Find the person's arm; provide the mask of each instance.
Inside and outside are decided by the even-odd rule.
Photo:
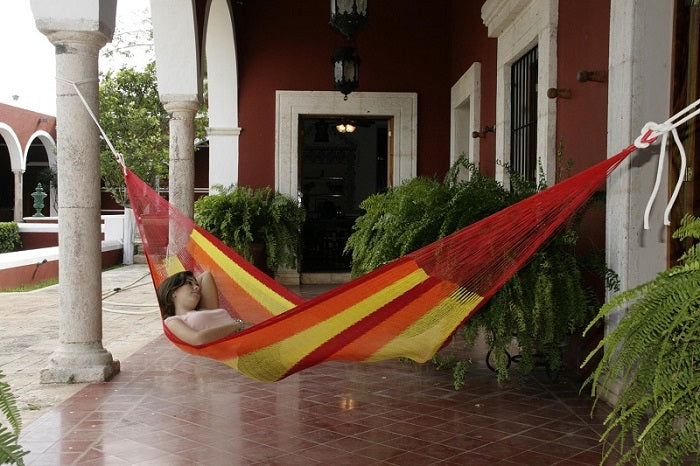
[[[218,296],[218,289],[210,271],[206,271],[197,277],[197,280],[200,286],[200,296],[199,309],[216,309],[219,307]]]
[[[183,322],[182,320],[173,318],[166,321],[169,330],[183,342],[193,345],[200,345],[208,343],[238,332],[249,326],[246,322],[239,321],[228,324],[199,331],[193,329]]]

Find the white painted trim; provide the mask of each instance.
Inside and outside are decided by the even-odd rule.
[[[557,48],[558,0],[521,0],[505,2],[498,0],[489,0],[482,8],[482,19],[498,39],[497,67],[496,116],[496,159],[502,163],[496,163],[496,179],[507,185],[507,175],[503,169],[502,162],[508,162],[510,151],[510,65],[534,46],[538,45],[538,113],[537,145],[538,163],[544,171],[547,183],[551,185],[555,183],[556,165],[556,100],[547,98],[547,89],[557,86]]]
[[[2,136],[6,143],[10,158],[10,167],[12,171],[20,171],[24,172],[26,169],[26,158],[22,151],[21,145],[14,129],[5,123],[0,122],[0,136]]]
[[[306,115],[333,116],[356,115],[393,118],[393,184],[398,185],[404,180],[417,176],[417,93],[353,92],[346,102],[340,92],[322,91],[276,91],[275,166],[275,190],[296,198],[298,194],[298,158],[299,116]]]
[[[450,165],[453,165],[457,158],[464,152],[467,156],[468,160],[478,166],[480,162],[480,138],[472,138],[472,132],[480,132],[481,122],[481,66],[480,62],[474,62],[451,88],[451,121],[450,144]]]
[[[206,130],[208,136],[228,136],[232,135],[237,136],[241,134],[242,129],[238,127],[232,128],[224,128],[220,127],[214,128],[209,126]]]
[[[517,16],[527,5],[532,0],[488,0],[483,5],[481,11],[482,20],[487,27],[489,37],[498,37],[505,29],[511,25]]]

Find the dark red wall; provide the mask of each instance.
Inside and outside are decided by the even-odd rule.
[[[487,30],[481,18],[481,10],[482,2],[457,0],[450,0],[450,20],[449,24],[450,36],[450,87],[476,62],[481,62],[481,127],[495,125],[496,119],[496,75],[497,39],[488,37]],[[479,139],[480,147],[480,170],[488,175],[495,176],[495,133],[487,133],[486,137]]]
[[[558,87],[571,89],[571,99],[557,99],[557,142],[563,144],[562,157],[572,161],[574,174],[606,158],[607,144],[607,83],[591,82],[580,83],[576,78],[578,72],[582,70],[608,70],[608,51],[610,0],[591,0],[586,2],[566,1],[559,3],[558,47],[557,51],[558,67]]]
[[[557,141],[561,148],[561,163],[572,163],[572,173],[576,173],[607,158],[607,82],[580,82],[575,78],[580,70],[608,70],[608,53],[610,0],[591,0],[586,2],[559,1],[558,51],[558,87],[571,89],[571,99],[557,99]],[[593,207],[587,210],[583,216],[579,233],[579,247],[580,251],[603,250],[605,242],[605,211],[603,202],[598,202]],[[562,168],[563,176],[568,176]]]
[[[257,1],[234,2],[234,7],[239,73],[239,121],[243,131],[240,137],[240,183],[250,185],[274,185],[275,90],[333,90],[331,56],[336,48],[346,43],[345,38],[329,25],[329,4],[325,1],[280,0],[273,3]],[[361,60],[359,91],[414,92],[418,93],[418,171],[421,176],[443,175],[449,164],[449,101],[451,83],[449,77],[449,8],[436,8],[433,3],[398,0],[383,0],[370,4],[370,24],[358,36],[357,43]]]
[[[370,25],[358,34],[357,44],[362,61],[359,91],[414,92],[418,93],[418,173],[425,176],[442,175],[449,166],[450,88],[475,61],[481,62],[481,126],[495,124],[497,38],[489,38],[481,17],[482,2],[458,0],[423,2],[400,0],[383,0],[370,3]],[[333,90],[330,57],[336,48],[346,43],[345,38],[328,24],[329,8],[327,1],[278,0],[274,2],[254,1],[233,2],[239,70],[239,120],[243,131],[240,137],[240,183],[254,186],[274,184],[275,90]],[[572,160],[574,173],[606,157],[607,83],[576,82],[577,71],[607,69],[609,24],[609,0],[592,0],[588,2],[560,2],[558,30],[558,87],[571,88],[573,98],[557,100],[557,141],[562,143],[564,160]],[[480,142],[482,172],[492,175],[495,171],[495,134],[489,133]]]

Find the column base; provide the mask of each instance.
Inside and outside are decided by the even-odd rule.
[[[91,343],[87,344],[63,344],[49,357],[49,367],[42,370],[40,374],[40,383],[61,383],[65,384],[95,382],[103,382],[109,380],[120,371],[120,362],[113,359],[111,353],[104,349],[100,343]]]

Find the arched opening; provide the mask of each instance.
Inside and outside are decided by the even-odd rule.
[[[14,183],[15,185],[14,174],[12,171],[10,155],[7,143],[1,132],[0,134],[0,222],[8,222],[13,220],[14,198]]]
[[[21,221],[21,207],[18,208],[21,196],[16,193],[22,187],[17,185],[17,183],[22,183],[22,177],[21,175],[25,168],[23,161],[21,146],[18,137],[12,128],[4,123],[0,123],[0,178],[2,181],[0,191],[2,194],[0,202],[0,217],[5,221]]]
[[[47,196],[44,200],[43,208],[40,211],[43,216],[51,216],[51,208],[54,198],[50,195],[52,186],[55,184],[53,171],[50,165],[45,145],[39,139],[35,139],[30,145],[27,151],[26,168],[24,175],[23,190],[23,217],[29,217],[34,216],[37,211],[34,206],[34,200],[32,195],[37,189],[40,183],[43,191]]]

